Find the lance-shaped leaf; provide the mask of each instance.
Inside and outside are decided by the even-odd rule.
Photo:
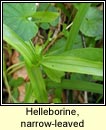
[[[103,62],[103,48],[80,48],[78,49],[73,49],[60,54],[61,55],[68,56],[72,56],[79,57],[85,59],[94,61]]]
[[[43,57],[42,63],[41,64],[49,68],[60,71],[73,72],[87,74],[102,76],[103,74],[103,67],[102,62],[94,61],[81,58],[70,56],[49,56],[47,57]]]
[[[48,12],[46,11],[42,12],[44,11],[40,12],[41,11],[37,12],[32,16],[34,18],[35,22],[39,22],[37,23],[41,22],[39,23],[44,22],[45,22],[49,23],[54,21],[59,15],[59,13],[53,12]]]
[[[21,53],[25,60],[31,64],[31,63],[35,63],[37,57],[34,50],[33,51],[32,45],[30,45],[22,40],[14,31],[7,26],[8,25],[3,24],[3,39],[9,44]]]
[[[96,83],[86,81],[78,80],[64,80],[66,79],[62,80],[61,84],[57,83],[47,79],[46,82],[48,88],[58,88],[59,90],[59,88],[63,89],[74,90],[86,91],[91,92],[102,94],[103,94],[103,85]]]

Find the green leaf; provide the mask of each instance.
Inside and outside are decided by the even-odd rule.
[[[58,13],[58,12],[57,8],[50,3],[40,3],[39,7],[38,7],[37,11],[43,11],[50,12],[54,12]],[[43,27],[42,25],[40,25],[41,28],[42,26],[44,30],[46,26],[46,30],[48,28],[49,29],[51,24],[51,26],[56,26],[59,22],[59,17],[57,17],[57,18],[48,24],[47,23],[43,23]]]
[[[18,99],[19,95],[19,92],[17,88],[14,88],[12,91],[12,96],[14,99]]]
[[[57,87],[55,90],[55,97],[61,99],[62,97],[62,91],[63,93],[62,89]]]
[[[89,74],[93,75],[102,76],[103,74],[103,66],[102,62],[94,61],[80,58],[71,56],[49,56],[47,57],[43,57],[42,63],[41,64],[49,68],[60,71],[73,72],[85,74]]]
[[[19,103],[16,98],[15,99],[13,95],[11,98],[13,99],[11,99],[13,103]]]
[[[80,7],[74,19],[72,27],[69,34],[69,37],[68,37],[66,45],[65,50],[68,50],[72,48],[75,40],[75,36],[76,37],[78,33],[83,20],[89,8],[91,3],[81,3]]]
[[[58,98],[54,98],[53,101],[53,103],[61,103],[61,100]]]
[[[68,80],[62,79],[64,80],[60,83],[62,84],[57,83],[47,79],[46,81],[45,79],[48,88],[58,88],[72,90],[76,90],[85,91],[92,92],[96,93],[103,94],[103,85],[99,84],[86,81],[76,80]]]
[[[103,77],[101,76],[93,76],[93,80],[98,81],[103,81]]]
[[[66,9],[64,3],[56,3],[56,7],[60,8],[67,17],[70,17],[70,13],[69,10]]]
[[[50,28],[49,24],[47,23],[41,23],[40,26],[42,29],[47,30]]]
[[[90,7],[90,9],[89,9],[87,14],[81,25],[80,29],[83,34],[90,37],[95,37],[97,40],[102,38],[103,36],[103,12],[94,7]]]
[[[92,81],[92,77],[94,76],[82,74],[74,73],[72,74],[71,75],[71,80],[77,80],[88,81]]]
[[[40,3],[37,9],[37,11],[44,11],[48,10],[49,7],[50,9],[51,3]]]
[[[34,18],[35,22],[36,22],[40,23],[45,22],[49,23],[55,20],[59,15],[59,13],[53,12],[48,12],[46,11],[42,12],[44,11],[40,12],[41,11],[37,12],[32,16]]]
[[[55,42],[55,44],[47,51],[46,55],[61,55],[64,52],[64,49],[66,44],[65,43],[66,43],[66,39],[63,37]],[[75,51],[75,48],[82,48],[82,40],[81,40],[81,36],[79,35],[76,36],[73,47]],[[70,55],[71,51],[67,51],[66,53],[68,53],[69,52],[69,55]],[[67,32],[68,33],[68,31]],[[66,32],[65,33],[66,33]],[[73,50],[72,50],[73,51]],[[82,50],[81,50],[82,51]]]
[[[34,93],[35,98],[37,99],[38,103],[47,103],[48,102],[48,98],[46,88],[45,83],[43,78],[39,67],[34,66],[30,67],[26,62],[26,66],[27,70],[31,83],[32,88]]]
[[[25,90],[25,94],[24,103],[34,103],[35,100],[35,96],[33,96],[33,90],[31,85],[29,84],[31,83],[26,83]]]
[[[74,7],[78,10],[80,8],[80,4],[82,3],[73,3]]]
[[[60,81],[61,83],[61,77],[64,76],[64,72],[59,71],[50,69],[51,68],[44,67],[43,66],[44,70],[50,79],[54,81],[59,83]]]
[[[10,86],[13,87],[18,87],[23,84],[21,83],[24,83],[24,79],[22,77],[18,77],[17,79],[12,78],[9,82]]]
[[[45,102],[46,104],[47,100],[47,95],[44,82],[40,71],[36,66],[39,63],[35,61],[37,60],[35,50],[33,46],[32,45],[31,43],[30,45],[28,41],[27,43],[22,40],[19,36],[14,33],[15,32],[10,29],[10,28],[3,24],[3,39],[12,46],[20,52],[24,58],[24,60],[25,60],[28,73],[29,77],[31,81],[31,84],[33,88],[36,99],[37,97],[38,102],[43,103]],[[34,63],[35,66],[33,66]],[[38,51],[40,51],[39,49]]]
[[[55,27],[59,22],[59,18],[60,20],[59,15],[55,20],[50,23],[50,25]]]
[[[14,30],[23,40],[27,41],[31,39],[31,38],[35,36],[38,31],[38,27],[31,21],[32,17],[32,16],[36,11],[36,7],[34,3],[3,3],[3,23],[4,23]]]
[[[79,49],[73,49],[69,51],[63,52],[65,53],[61,53],[60,55],[69,56],[77,57],[89,60],[103,62],[103,49],[101,48],[81,48]]]
[[[9,44],[22,54],[22,55],[26,61],[30,64],[35,63],[37,59],[37,57],[35,51],[31,45],[30,43],[27,43],[22,40],[14,31],[7,26],[8,25],[3,24],[3,39]]]
[[[64,51],[66,39],[64,37],[56,41],[54,45],[50,48],[46,54],[47,55],[57,55],[63,52]]]
[[[82,42],[81,35],[79,33],[75,38],[74,43],[72,49],[82,48],[83,47]]]

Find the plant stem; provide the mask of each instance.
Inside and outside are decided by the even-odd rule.
[[[31,85],[34,92],[35,97],[38,103],[48,103],[48,97],[46,89],[46,86],[43,78],[42,75],[41,71],[39,66],[32,65],[32,67],[30,67],[27,63],[26,61],[26,65],[25,63],[26,67],[27,70],[28,74],[28,75],[30,79]]]
[[[11,98],[11,92],[10,87],[8,83],[7,77],[6,74],[7,76],[6,70],[6,66],[4,56],[3,54],[3,77],[6,88],[8,92],[9,98],[8,98],[10,102]]]
[[[91,3],[82,3],[80,6],[80,7],[77,14],[76,15],[74,20],[73,23],[72,27],[69,33],[69,36],[66,43],[65,51],[71,49],[72,49],[73,43],[74,45],[75,37],[76,37],[78,33],[83,20],[89,8]]]

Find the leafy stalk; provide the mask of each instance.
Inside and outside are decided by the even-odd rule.
[[[26,65],[26,66],[30,80],[35,94],[36,99],[38,102],[39,103],[43,103],[45,102],[46,104],[47,100],[47,95],[44,81],[43,80],[39,67],[37,66],[38,64],[38,56],[36,55],[35,50],[32,49],[34,49],[32,45],[32,44],[24,42],[16,33],[7,26],[4,23],[3,25],[3,38],[6,42],[12,46],[21,53],[24,58]]]
[[[82,3],[80,6],[80,7],[77,14],[76,15],[74,20],[73,23],[72,27],[69,33],[69,36],[67,40],[65,50],[67,50],[71,49],[74,43],[75,37],[76,37],[80,27],[85,16],[89,8],[91,3]]]
[[[42,76],[42,74],[39,67],[35,66],[29,67],[31,66],[28,66],[27,62],[26,65],[27,71],[31,81],[32,88],[34,92],[34,94],[39,104],[40,103],[47,103],[48,101],[47,97],[47,93],[45,85],[44,80]]]

